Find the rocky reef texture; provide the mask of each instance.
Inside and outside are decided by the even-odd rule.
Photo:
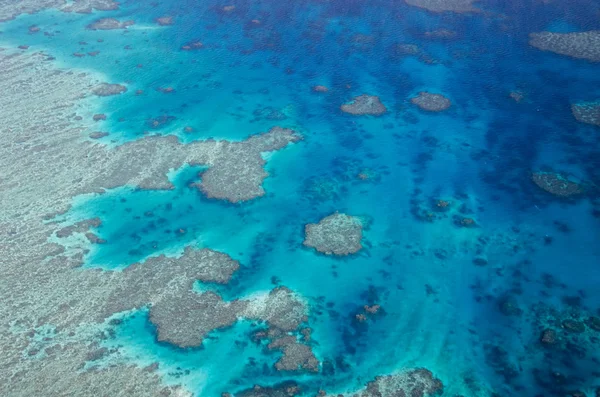
[[[443,384],[439,379],[435,378],[431,371],[423,368],[419,368],[401,372],[396,374],[376,377],[373,381],[367,383],[364,389],[353,392],[336,396],[371,397],[394,397],[399,396],[422,397],[440,395],[443,391]]]
[[[220,296],[212,292],[199,294],[189,290],[184,296],[172,296],[152,306],[150,313],[150,321],[157,326],[158,341],[168,342],[182,348],[199,347],[207,334],[214,330],[230,326],[234,324],[247,307],[248,302],[240,301],[225,302]]]
[[[93,93],[98,96],[109,96],[118,95],[123,93],[127,91],[127,89],[124,85],[116,84],[103,83],[94,88]],[[96,118],[96,116],[93,117]]]
[[[91,371],[81,371],[81,363],[85,362],[89,351],[88,346],[78,343],[71,343],[64,345],[57,345],[52,349],[47,349],[46,356],[43,360],[27,360],[28,371],[15,372],[10,378],[4,377],[0,389],[3,396],[116,396],[125,395],[135,397],[192,397],[192,393],[180,387],[166,386],[162,384],[160,376],[147,369],[133,366],[117,366]],[[19,345],[12,348],[23,348],[24,341],[20,340]],[[16,368],[21,368],[17,363],[8,362]],[[35,374],[35,381],[31,378]]]
[[[171,16],[163,16],[155,19],[156,23],[160,25],[161,26],[168,26],[173,24],[174,20],[175,19]]]
[[[111,148],[85,138],[95,128],[92,119],[79,117],[80,113],[103,113],[94,107],[101,100],[94,96],[93,91],[102,81],[82,71],[64,71],[54,68],[48,56],[38,53],[15,53],[0,50],[0,68],[3,72],[0,88],[4,94],[0,98],[0,131],[3,141],[0,151],[0,167],[7,172],[0,179],[3,200],[0,215],[0,250],[2,254],[2,282],[0,286],[0,316],[11,321],[0,322],[0,379],[0,395],[87,395],[94,390],[103,395],[121,395],[126,389],[128,395],[185,395],[174,389],[165,389],[153,374],[137,368],[116,368],[91,372],[81,371],[92,336],[79,334],[87,326],[96,326],[114,313],[155,305],[174,296],[188,296],[195,280],[225,283],[240,265],[226,255],[214,251],[189,248],[178,258],[159,256],[117,271],[81,268],[84,252],[61,242],[74,236],[85,242],[85,234],[98,225],[98,219],[87,220],[70,228],[48,220],[69,209],[74,197],[86,193],[101,193],[110,188],[126,185],[149,189],[172,189],[167,173],[186,164],[205,164],[219,169],[202,188],[208,192],[218,187],[220,194],[233,202],[240,197],[251,198],[264,193],[260,185],[266,176],[261,152],[284,146],[300,138],[291,131],[277,129],[242,142],[206,141],[184,145],[174,137],[150,137]],[[40,326],[51,326],[61,335],[73,334],[68,344],[46,349],[39,358],[30,359],[23,353],[32,340],[28,335]],[[277,324],[297,324],[302,320],[271,312],[265,309],[261,318]],[[219,186],[226,182],[233,185],[225,188]]]
[[[242,142],[215,142],[219,150],[203,163],[211,166],[201,174],[202,181],[198,186],[207,197],[226,200],[233,202],[246,201],[266,194],[262,186],[262,182],[268,175],[264,168],[266,162],[260,154],[278,150],[286,146],[290,143],[297,142],[303,138],[294,131],[278,127],[274,127],[267,133],[253,136]]]
[[[324,218],[318,224],[307,224],[305,227],[305,236],[304,245],[313,248],[322,253],[329,255],[347,255],[357,253],[362,247],[362,223],[358,218],[340,213],[335,213]]]
[[[534,47],[544,51],[550,51],[558,54],[580,59],[583,59],[594,62],[600,62],[600,31],[588,31],[586,32],[560,33],[548,32],[531,33],[529,37],[529,44]]]
[[[125,29],[130,26],[134,25],[134,21],[130,20],[124,21],[122,22],[116,19],[112,18],[102,18],[86,26],[86,28],[90,30],[108,30]]]
[[[17,1],[11,0],[0,0],[0,22],[10,20],[22,14],[31,14],[48,9],[57,9],[63,12],[90,13],[94,10],[105,11],[118,9],[118,3],[113,0],[75,0],[71,1],[61,0],[21,0]]]
[[[585,191],[583,186],[577,182],[571,181],[558,173],[550,172],[536,172],[532,174],[532,181],[539,187],[547,192],[559,197],[569,197],[581,195]]]
[[[268,350],[281,350],[283,353],[282,357],[275,363],[275,368],[279,371],[294,371],[303,370],[311,372],[319,372],[319,362],[315,356],[310,346],[300,343],[296,336],[285,336],[275,340],[268,345]]]
[[[211,292],[199,294],[191,291],[182,295],[174,295],[167,301],[152,307],[150,313],[150,320],[157,326],[160,340],[167,341],[181,347],[196,347],[201,345],[205,335],[215,329],[231,325],[241,318],[268,323],[269,327],[287,332],[295,330],[302,322],[306,321],[306,307],[296,296],[293,292],[283,286],[266,293],[247,299],[236,300],[231,302],[224,302],[221,297]]]
[[[479,12],[480,10],[472,5],[478,0],[404,0],[409,5],[419,7],[427,10],[433,12],[449,12],[462,13]]]
[[[297,371],[301,370],[315,372],[319,371],[319,363],[310,346],[299,342],[297,336],[288,333],[293,332],[298,333],[299,326],[307,320],[307,307],[292,291],[285,287],[278,287],[268,293],[229,302],[224,301],[220,296],[212,292],[196,293],[190,290],[181,295],[172,295],[152,306],[150,310],[150,321],[156,325],[158,333],[158,340],[176,345],[181,348],[198,347],[209,333],[220,328],[231,326],[241,319],[261,322],[268,325],[268,331],[263,333],[264,338],[272,340],[267,346],[269,350],[280,350],[283,354],[274,367],[280,371]]]
[[[440,112],[448,109],[451,105],[451,101],[443,95],[439,94],[435,94],[427,92],[421,92],[415,97],[411,98],[411,103],[417,106],[421,109],[425,111],[434,112]]]
[[[595,102],[587,102],[575,104],[571,106],[572,113],[576,120],[580,122],[595,125],[600,127],[600,100]],[[599,41],[600,44],[600,38]]]
[[[301,393],[301,388],[295,381],[285,381],[269,387],[257,385],[249,389],[243,390],[235,394],[235,397],[293,397]],[[225,393],[222,397],[231,397],[231,394]]]
[[[353,98],[349,103],[341,105],[341,110],[346,113],[359,116],[366,115],[379,116],[384,114],[388,111],[381,101],[379,97],[365,94]]]

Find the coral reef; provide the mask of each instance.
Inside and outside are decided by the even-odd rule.
[[[296,382],[292,381],[284,381],[286,382],[279,383],[269,387],[264,387],[256,385],[252,388],[235,393],[235,397],[293,397],[300,394],[301,390],[300,386]],[[223,395],[222,397],[231,397]]]
[[[422,397],[438,395],[443,392],[443,384],[439,379],[435,378],[431,371],[422,368],[403,371],[395,374],[377,377],[372,381],[368,382],[363,389],[350,393],[338,395],[337,397],[343,396],[366,397],[390,397],[401,396]],[[328,397],[334,397],[332,394]]]
[[[435,30],[427,31],[423,33],[424,38],[439,40],[450,40],[455,39],[458,35],[456,31],[445,29],[437,29]]]
[[[544,51],[548,51],[575,58],[588,60],[594,62],[600,62],[600,31],[588,31],[586,32],[558,33],[550,32],[545,32],[531,33],[529,37],[529,44],[534,47]]]
[[[173,24],[174,20],[175,19],[171,16],[165,16],[157,18],[156,18],[155,22],[161,26],[168,26]]]
[[[431,112],[440,112],[448,109],[451,105],[451,101],[443,95],[439,94],[435,94],[427,92],[419,92],[416,97],[411,98],[411,103],[419,107],[420,109]]]
[[[87,29],[92,30],[108,30],[125,29],[130,26],[135,24],[135,22],[131,20],[124,21],[122,22],[116,19],[112,18],[102,18],[86,26]]]
[[[580,184],[576,182],[568,180],[566,177],[558,173],[552,172],[534,172],[532,175],[533,182],[539,187],[547,192],[559,197],[569,197],[581,195],[585,192],[584,187]]]
[[[96,131],[91,133],[90,132],[89,137],[92,139],[100,139],[109,135],[109,133],[107,132]]]
[[[171,296],[152,306],[150,310],[150,321],[157,326],[157,337],[159,341],[169,342],[182,348],[195,347],[200,346],[206,335],[211,331],[233,325],[239,316],[246,308],[249,303],[241,301],[224,302],[221,297],[212,292],[199,294],[189,290],[182,296]]]
[[[127,89],[125,86],[118,84],[113,84],[103,83],[94,88],[93,93],[98,96],[104,97],[105,96],[109,96],[118,95],[123,93],[127,91]],[[101,119],[107,119],[105,117]]]
[[[200,174],[202,181],[198,186],[207,197],[227,200],[231,202],[237,202],[246,201],[264,195],[265,191],[262,187],[262,180],[268,176],[264,169],[265,161],[261,154],[278,150],[292,143],[300,141],[302,137],[293,130],[279,127],[274,127],[266,133],[253,136],[242,142],[222,142],[218,144],[219,151],[213,155],[212,160],[204,163],[210,165],[209,169]]]
[[[0,395],[86,395],[95,390],[100,394],[120,395],[127,389],[129,395],[159,395],[164,388],[165,395],[182,396],[184,392],[161,386],[157,376],[136,368],[117,367],[93,372],[80,371],[90,348],[88,336],[76,333],[79,328],[102,322],[115,313],[157,305],[176,296],[196,298],[190,295],[193,283],[198,280],[221,283],[226,282],[239,265],[225,254],[189,247],[180,258],[160,256],[118,271],[81,268],[85,248],[89,247],[86,234],[99,225],[98,219],[87,220],[67,228],[51,219],[69,209],[75,196],[87,193],[102,193],[107,189],[127,185],[148,189],[169,189],[173,187],[167,176],[168,172],[188,164],[204,164],[217,170],[203,180],[203,191],[219,188],[219,196],[235,201],[241,198],[249,199],[264,194],[261,184],[266,176],[262,152],[275,150],[301,138],[292,131],[279,129],[238,142],[205,140],[182,145],[176,137],[148,137],[112,148],[81,138],[88,134],[94,122],[76,115],[88,106],[83,104],[103,82],[85,73],[55,69],[46,54],[0,51],[0,67],[3,71],[0,89],[11,94],[0,97],[1,125],[10,127],[0,150],[0,167],[8,172],[0,179],[0,189],[12,199],[4,205],[0,217],[3,282],[0,288],[0,314],[25,331],[16,331],[6,322],[0,323],[0,350],[0,378],[10,380],[0,383]],[[45,324],[53,325],[60,334],[74,334],[72,344],[63,347],[64,352],[45,353],[34,360],[23,358],[29,342],[25,332]],[[259,301],[246,306],[263,321],[288,329],[301,323],[307,313],[288,315],[274,308],[259,310]],[[83,243],[83,249],[69,246],[70,235]],[[274,305],[286,295],[279,291],[270,298]],[[296,306],[289,301],[286,307],[295,312]],[[221,187],[223,176],[231,186]],[[27,189],[22,188],[22,180],[27,180]],[[269,301],[266,293],[261,302]]]
[[[433,12],[448,12],[463,13],[477,12],[481,11],[472,5],[478,0],[404,0],[409,5],[419,7],[427,10]]]
[[[352,101],[341,106],[341,110],[346,113],[354,115],[369,115],[378,116],[382,115],[387,112],[386,108],[380,100],[379,97],[365,94],[352,98]]]
[[[226,302],[214,292],[207,292],[200,294],[188,290],[186,294],[172,295],[153,305],[150,310],[150,321],[157,325],[159,341],[167,341],[180,347],[196,347],[201,345],[205,336],[210,332],[216,329],[232,325],[240,318],[267,323],[269,330],[269,337],[280,336],[287,332],[297,331],[300,325],[307,320],[307,308],[292,291],[284,287],[279,287],[266,294],[260,294],[247,299],[242,299]],[[286,339],[272,345],[269,349],[280,349],[284,350],[283,365],[287,368],[292,367],[295,360],[300,360],[294,368],[301,366],[308,368],[319,363],[315,361],[308,362],[308,351],[304,348],[300,348]],[[314,358],[311,351],[310,356]]]
[[[595,102],[587,102],[575,104],[571,106],[572,113],[576,120],[580,122],[595,125],[600,127],[600,101]]]
[[[64,0],[21,0],[17,1],[11,0],[0,0],[0,22],[10,20],[22,14],[31,14],[51,8],[57,9],[63,12],[90,13],[94,10],[105,11],[118,9],[118,3],[113,0],[75,0],[68,2]]]
[[[197,50],[202,48],[205,46],[204,45],[201,41],[197,40],[195,40],[187,43],[182,46],[181,49],[185,51]]]
[[[310,346],[300,343],[296,336],[287,335],[276,339],[267,346],[269,350],[281,350],[283,353],[282,357],[275,363],[275,368],[279,371],[294,371],[303,370],[311,372],[319,372],[319,363]]]
[[[322,219],[316,224],[307,224],[305,227],[305,237],[304,244],[305,246],[314,248],[319,252],[329,255],[347,255],[357,253],[362,247],[362,231],[363,227],[361,221],[355,217],[340,213],[335,213]]]

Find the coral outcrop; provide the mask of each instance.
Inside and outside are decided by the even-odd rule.
[[[600,31],[589,31],[585,32],[558,33],[552,32],[543,32],[531,33],[529,37],[529,44],[534,47],[544,51],[550,51],[562,55],[594,62],[600,62]]]
[[[600,126],[600,100],[595,102],[586,102],[575,104],[571,106],[572,113],[576,120],[580,122],[598,126]],[[599,40],[600,43],[600,37]]]
[[[534,172],[532,175],[532,179],[535,184],[542,189],[551,194],[560,197],[569,197],[581,195],[585,191],[582,185],[567,178],[559,173],[551,172]]]
[[[383,104],[378,96],[364,94],[354,98],[349,102],[341,106],[341,110],[346,113],[359,116],[366,115],[379,116],[385,114],[387,110],[384,104]]]
[[[475,12],[479,12],[480,10],[472,5],[478,0],[404,0],[409,5],[425,9],[429,11],[438,13],[441,12],[470,13]]]
[[[439,379],[435,378],[432,372],[423,368],[419,368],[403,371],[395,374],[377,377],[372,381],[368,382],[364,388],[357,391],[345,394],[337,395],[337,397],[351,396],[356,397],[396,397],[400,396],[421,397],[433,396],[442,394],[443,390],[443,384]],[[325,397],[334,397],[332,394]]]
[[[417,106],[421,109],[425,111],[434,112],[440,112],[448,109],[452,105],[451,100],[440,94],[436,94],[427,92],[419,92],[416,97],[411,98],[411,103]]]
[[[357,253],[362,247],[362,222],[358,218],[341,213],[335,213],[324,218],[316,224],[307,224],[305,227],[305,237],[304,244],[305,246],[314,248],[319,252],[329,255],[347,255]]]

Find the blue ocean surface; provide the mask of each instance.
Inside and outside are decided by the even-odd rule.
[[[176,256],[188,245],[222,251],[241,263],[229,285],[198,284],[198,290],[216,290],[228,301],[284,285],[307,299],[312,347],[321,364],[319,373],[278,372],[273,367],[279,353],[269,352],[250,338],[254,325],[243,319],[231,328],[214,331],[200,348],[182,349],[159,340],[146,310],[123,314],[101,346],[120,349],[120,361],[141,366],[157,362],[165,384],[181,384],[201,397],[293,380],[302,385],[305,395],[356,391],[376,377],[408,368],[427,368],[443,381],[446,396],[555,396],[596,395],[600,382],[600,331],[587,325],[583,333],[570,332],[566,319],[584,323],[600,312],[600,201],[595,183],[600,183],[600,127],[576,121],[570,105],[600,99],[599,64],[538,50],[527,43],[531,32],[550,31],[561,33],[600,29],[600,5],[583,1],[553,6],[541,1],[483,1],[476,3],[485,13],[435,13],[397,1],[330,0],[326,1],[222,0],[123,0],[118,11],[74,15],[52,10],[23,16],[2,25],[1,42],[51,54],[59,67],[93,71],[108,81],[127,85],[127,95],[96,99],[107,118],[96,122],[97,130],[110,133],[97,142],[114,147],[151,135],[175,135],[183,143],[209,139],[240,141],[276,126],[292,128],[304,137],[300,142],[263,156],[267,160],[264,196],[237,204],[208,198],[193,185],[201,180],[202,167],[185,166],[168,174],[175,189],[158,191],[126,186],[76,198],[71,209],[52,220],[67,225],[97,216],[103,222],[93,231],[106,242],[90,246],[82,267],[118,271],[161,254]],[[303,246],[305,226],[338,211],[355,216],[363,221],[363,250],[339,258]],[[559,172],[587,185],[589,194],[574,198],[555,197],[534,184],[532,172]],[[377,95],[388,110],[383,116],[355,116],[342,112],[339,106],[362,94]],[[412,104],[410,99],[425,91],[444,95],[453,104],[444,112],[427,112]],[[136,22],[125,30],[92,31],[84,28],[101,16]],[[367,322],[356,321],[364,305],[380,304],[381,312]],[[561,346],[545,347],[540,336],[549,327],[557,332]],[[173,24],[160,27],[155,18],[173,16]],[[189,51],[181,48],[199,40],[203,47]],[[27,33],[32,24],[51,35]],[[425,33],[443,30],[454,32],[448,37]],[[317,85],[327,86],[327,93],[312,90]]]

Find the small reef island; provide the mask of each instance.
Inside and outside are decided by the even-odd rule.
[[[0,0],[0,397],[496,397],[501,396],[600,397],[600,72],[600,4],[596,1],[375,0],[369,1],[117,0]]]

